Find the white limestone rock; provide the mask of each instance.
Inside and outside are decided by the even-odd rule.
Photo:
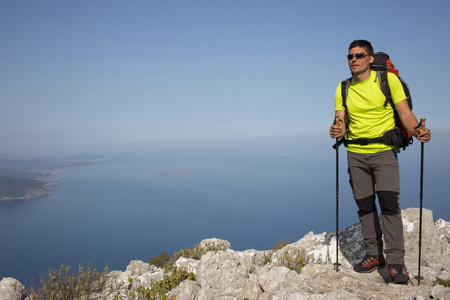
[[[175,263],[175,265],[178,269],[182,269],[188,272],[191,272],[195,274],[196,276],[199,263],[199,261],[191,258],[180,257]]]
[[[221,251],[223,251],[231,248],[231,244],[227,241],[222,239],[212,238],[208,239],[205,239],[200,242],[199,247],[203,248],[204,249],[211,249]]]
[[[24,299],[25,297],[25,289],[21,282],[13,278],[9,277],[4,277],[0,282],[0,299],[5,300],[13,300]]]

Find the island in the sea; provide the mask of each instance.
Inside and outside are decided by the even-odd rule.
[[[94,155],[79,154],[68,157],[60,158],[50,157],[46,157],[26,159],[0,159],[0,200],[27,199],[48,195],[52,193],[49,187],[61,184],[56,181],[45,181],[54,174],[88,165],[91,165],[103,159],[103,157]]]
[[[177,174],[183,176],[197,174],[200,172],[194,171],[189,171],[187,172],[181,172]]]
[[[199,172],[197,171],[188,171],[184,172],[181,172],[176,175],[183,176],[197,174],[199,174]],[[169,174],[170,173],[166,172],[162,174],[165,176],[168,176]]]

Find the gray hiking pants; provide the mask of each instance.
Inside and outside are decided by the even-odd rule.
[[[364,154],[348,152],[348,170],[350,177],[350,184],[352,188],[354,197],[359,209],[358,214],[362,227],[367,254],[377,256],[383,254],[383,243],[382,234],[384,234],[386,260],[387,264],[404,264],[404,256],[405,252],[404,247],[403,227],[399,202],[399,170],[397,157],[395,151],[385,151],[380,153],[368,154]],[[383,226],[383,231],[381,227],[375,202],[376,197],[375,193],[378,197],[378,201],[381,209],[381,219]]]

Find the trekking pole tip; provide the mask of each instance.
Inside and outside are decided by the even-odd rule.
[[[426,118],[420,118],[421,129],[425,129],[425,124]]]
[[[336,270],[336,272],[341,271],[339,270],[339,266],[341,266],[341,265],[338,261],[332,265],[334,265],[334,270]]]

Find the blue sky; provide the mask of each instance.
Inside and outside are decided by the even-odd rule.
[[[147,1],[85,0],[69,1],[1,0],[0,8],[0,152],[29,156],[50,154],[97,153],[113,149],[124,150],[150,147],[164,141],[198,142],[211,140],[280,137],[300,138],[308,134],[328,139],[328,129],[334,114],[334,93],[338,82],[350,76],[346,59],[348,44],[355,39],[368,39],[376,50],[389,53],[400,74],[410,85],[416,117],[426,117],[428,126],[434,132],[445,134],[449,131],[446,113],[450,108],[446,73],[449,68],[450,2],[446,1],[227,1]]]

